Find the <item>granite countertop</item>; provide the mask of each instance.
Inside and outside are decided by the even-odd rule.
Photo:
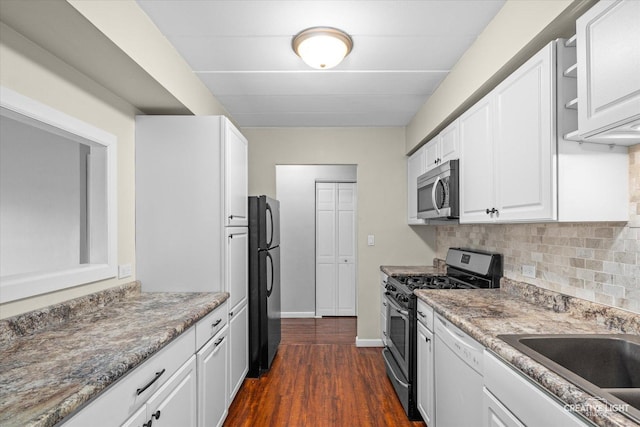
[[[440,275],[444,274],[444,269],[441,267],[423,265],[419,266],[381,266],[380,269],[381,271],[389,276],[410,275]]]
[[[574,334],[617,333],[640,334],[640,315],[544,290],[531,285],[521,284],[502,278],[501,289],[471,290],[416,290],[416,295],[457,326],[512,366],[564,402],[582,410],[582,414],[598,426],[613,427],[640,426],[622,414],[610,411],[590,394],[554,373],[498,338],[499,334],[544,333],[570,333]]]
[[[1,426],[52,426],[71,413],[146,360],[221,304],[229,297],[228,293],[141,293],[139,281],[131,284],[94,294],[44,309],[0,321],[0,421]]]

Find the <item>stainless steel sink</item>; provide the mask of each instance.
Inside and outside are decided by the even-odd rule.
[[[579,335],[557,334],[518,334],[516,335],[498,335],[499,338],[554,372],[596,396],[604,399],[630,418],[640,421],[640,336],[623,334],[585,334]]]

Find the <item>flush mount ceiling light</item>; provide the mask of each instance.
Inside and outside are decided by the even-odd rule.
[[[353,46],[353,42],[350,36],[344,32],[338,29],[330,27],[314,27],[303,30],[292,38],[292,47],[295,53],[302,58],[304,62],[313,68],[318,69],[329,69],[334,67],[340,63],[350,52]]]

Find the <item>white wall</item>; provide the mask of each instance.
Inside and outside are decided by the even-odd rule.
[[[85,76],[19,34],[5,24],[0,24],[0,84],[22,94],[113,134],[117,136],[118,170],[117,176],[118,186],[118,263],[135,265],[134,178],[134,118],[137,110]],[[111,279],[0,305],[0,317],[4,318],[128,282],[134,279],[136,275],[122,280]]]
[[[357,165],[276,165],[276,197],[280,201],[281,263],[281,297],[283,317],[313,317],[315,312],[315,181],[355,182],[357,178]]]
[[[358,339],[379,339],[379,314],[380,310],[379,269],[381,265],[432,265],[435,248],[434,227],[411,227],[407,225],[405,136],[403,128],[245,128],[241,130],[249,142],[249,193],[276,196],[276,165],[325,164],[357,165],[358,196],[357,237],[358,269],[357,273],[358,327]],[[376,246],[366,246],[369,233],[375,235]]]
[[[417,148],[421,142],[429,139],[445,126],[477,101],[542,47],[552,40],[562,36],[569,37],[575,30],[575,19],[595,3],[595,0],[508,0],[499,12],[455,65],[447,76],[407,126],[406,152],[410,152]]]

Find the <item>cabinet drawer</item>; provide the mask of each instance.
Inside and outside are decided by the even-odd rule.
[[[227,324],[227,320],[228,316],[227,312],[228,305],[226,301],[197,323],[195,328],[196,332],[196,351],[204,345]]]
[[[583,427],[587,425],[580,418],[564,408],[564,405],[560,403],[547,392],[543,390],[490,353],[485,350],[484,382],[487,389],[516,417],[526,426],[550,426]]]
[[[149,397],[161,387],[194,353],[195,347],[195,327],[189,329],[141,365],[133,370],[101,394],[74,416],[64,423],[64,427],[83,427],[96,424],[96,420],[111,420],[115,426],[123,422],[145,403]]]
[[[417,310],[417,318],[419,322],[425,325],[428,330],[432,331],[434,330],[433,321],[434,315],[433,308],[421,300],[418,299]]]

